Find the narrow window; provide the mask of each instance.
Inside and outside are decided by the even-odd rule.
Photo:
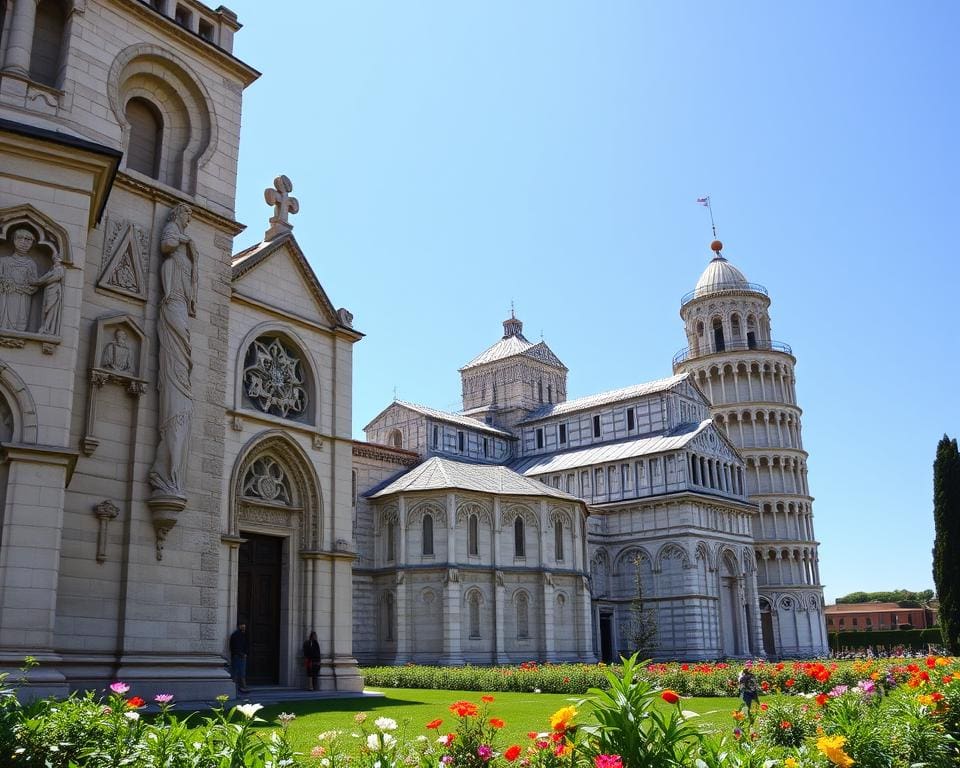
[[[465,436],[463,431],[457,431],[458,451],[461,453],[463,453],[465,449]]]
[[[439,430],[437,426],[433,426],[432,433],[432,445],[434,450],[438,449],[439,445]]]
[[[566,492],[571,494],[575,493],[575,474],[568,472],[566,480]]]
[[[469,603],[469,635],[471,639],[478,639],[481,637],[480,632],[480,597],[478,593],[474,592],[470,594]]]
[[[517,639],[529,639],[529,605],[527,595],[521,592],[517,594],[515,599],[517,618]]]
[[[65,4],[60,0],[40,0],[36,7],[30,65],[30,79],[52,87],[58,86],[59,73],[66,20]]]
[[[394,598],[392,593],[388,593],[385,597],[384,602],[384,616],[385,638],[388,641],[392,641],[395,639],[394,630]]]
[[[601,434],[601,420],[599,415],[595,415],[593,418],[593,434],[594,438],[599,438]]]
[[[718,318],[713,321],[714,352],[721,352],[725,350],[724,335],[721,320]]]
[[[562,523],[559,519],[555,521],[554,529],[555,539],[554,543],[555,545],[555,560],[561,563],[564,559],[563,536],[563,528]]]
[[[627,417],[627,427],[628,431],[633,431],[635,428],[635,412],[633,408],[628,408],[626,413]]]
[[[214,26],[208,21],[202,18],[199,22],[199,27],[198,31],[200,36],[201,37],[209,42],[214,42]]]
[[[125,116],[130,126],[126,163],[128,168],[137,171],[155,179],[159,178],[159,166],[162,137],[163,123],[161,114],[153,104],[142,98],[131,98],[126,105]]]
[[[544,403],[543,390],[543,383],[541,379],[538,383],[538,399],[540,403]]]
[[[483,439],[483,453],[484,457],[489,457],[489,439],[485,437]]]
[[[402,433],[399,429],[395,429],[391,431],[389,438],[389,445],[396,448],[403,448],[403,438]]]
[[[479,554],[478,531],[478,517],[475,513],[469,516],[468,533],[468,554],[475,556]]]
[[[547,390],[548,394],[548,403],[552,404],[553,400],[552,385],[548,384]]]
[[[392,521],[387,524],[386,537],[386,562],[393,562],[395,559],[395,550],[396,544],[395,535],[396,531],[395,527],[395,523]]]
[[[426,556],[432,556],[434,552],[433,523],[432,515],[427,514],[423,516],[422,527],[422,554]]]
[[[353,469],[352,474],[352,506],[356,507],[358,495],[358,478],[357,471]]]
[[[525,557],[525,538],[524,523],[521,517],[517,517],[514,524],[515,544],[515,557]]]
[[[560,444],[566,444],[567,440],[567,433],[566,424],[560,424],[558,427],[558,440]]]
[[[604,492],[604,473],[602,468],[596,468],[594,472],[594,491],[597,496]]]
[[[544,446],[544,433],[542,428],[536,428],[536,447],[541,450]]]
[[[192,15],[190,11],[185,7],[181,5],[177,5],[175,11],[175,22],[181,26],[189,29]]]

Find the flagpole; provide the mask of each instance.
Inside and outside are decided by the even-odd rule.
[[[711,198],[709,195],[697,199],[696,202],[707,207],[710,215],[711,223],[711,227],[714,239],[716,239],[717,235],[712,208]]]

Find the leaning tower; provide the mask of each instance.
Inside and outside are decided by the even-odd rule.
[[[813,525],[812,502],[807,483],[807,454],[802,447],[801,410],[796,401],[794,370],[796,360],[789,345],[771,340],[768,290],[751,282],[721,254],[722,244],[716,240],[710,245],[715,254],[692,291],[682,298],[680,311],[689,345],[673,358],[674,373],[691,372],[712,405],[712,416],[740,450],[746,462],[750,498],[759,511],[754,520],[755,557],[764,647],[768,657],[822,656],[827,650],[823,597]]]

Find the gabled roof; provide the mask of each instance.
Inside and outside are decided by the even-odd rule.
[[[689,372],[670,377],[593,395],[583,397],[559,403],[547,405],[535,411],[520,423],[524,424],[552,417],[628,400],[669,390],[690,377]]]
[[[534,344],[528,340],[522,334],[518,333],[501,339],[485,351],[459,369],[461,372],[481,365],[515,356],[523,356],[551,366],[567,370],[564,365],[543,341]]]
[[[395,400],[374,417],[364,428],[365,432],[369,428],[391,408],[395,406],[401,407],[432,419],[477,431],[495,435],[501,437],[513,439],[515,437],[510,433],[491,426],[473,418],[454,413],[447,412],[421,405],[400,400]]]
[[[232,281],[235,282],[264,262],[284,246],[292,256],[308,288],[315,299],[321,312],[333,327],[345,329],[358,336],[364,336],[344,322],[340,312],[334,307],[292,233],[285,233],[271,240],[258,243],[234,255],[231,260],[232,272]]]
[[[581,499],[540,482],[523,476],[504,466],[468,463],[435,456],[411,470],[376,492],[369,494],[369,498],[379,498],[401,492],[408,493],[433,490],[453,489],[503,495],[548,497],[583,504]]]
[[[674,451],[681,449],[703,432],[710,429],[716,430],[719,436],[724,437],[709,419],[698,424],[694,423],[683,424],[664,433],[556,453],[520,458],[511,462],[510,467],[523,475],[530,476],[562,471],[604,463],[630,459],[642,456]]]

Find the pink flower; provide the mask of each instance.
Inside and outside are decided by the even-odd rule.
[[[600,754],[595,757],[594,762],[594,768],[622,768],[622,758],[618,755],[612,755]]]
[[[112,692],[119,695],[124,695],[130,690],[130,686],[122,682],[117,681],[111,684],[109,687]]]
[[[492,757],[493,751],[488,745],[482,744],[477,748],[477,754],[480,759],[486,762]]]
[[[172,701],[174,697],[172,694],[156,694],[153,700],[159,704],[166,704]]]

